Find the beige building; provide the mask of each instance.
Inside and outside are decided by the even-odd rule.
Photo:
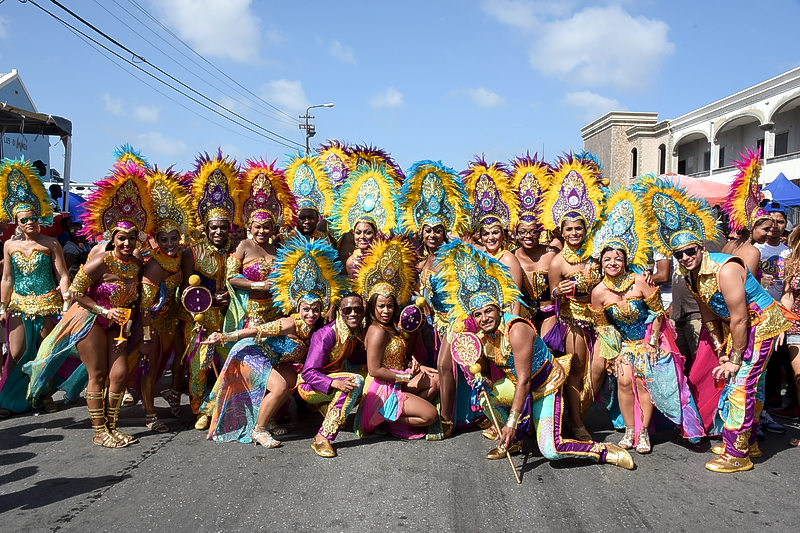
[[[763,184],[770,183],[781,171],[791,180],[800,180],[800,67],[792,70],[674,119],[658,120],[658,114],[649,112],[610,112],[580,129],[585,149],[596,154],[604,168],[604,173],[614,183],[628,183],[635,176],[648,173],[675,173],[729,184],[736,173],[732,163],[744,149],[760,147],[765,160],[761,175]]]

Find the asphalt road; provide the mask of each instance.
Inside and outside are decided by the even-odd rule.
[[[488,461],[483,458],[492,444],[473,431],[440,442],[402,441],[382,436],[361,441],[348,431],[337,438],[337,459],[319,459],[309,447],[320,417],[297,412],[281,448],[268,450],[238,443],[219,444],[205,440],[204,433],[193,430],[188,405],[181,420],[170,419],[166,403],[159,399],[160,414],[174,431],[155,435],[144,428],[141,407],[123,408],[120,426],[141,440],[125,449],[109,450],[90,445],[92,434],[83,402],[54,414],[16,416],[0,422],[0,531],[338,531],[430,530],[435,531],[653,531],[748,530],[797,531],[800,521],[800,450],[787,448],[788,437],[800,437],[800,426],[795,425],[785,436],[768,435],[753,471],[731,475],[713,474],[702,467],[712,454],[693,450],[673,442],[671,431],[656,434],[653,454],[633,457],[638,465],[635,471],[575,461],[549,463],[540,456],[533,441],[526,442],[525,453],[514,458],[523,482],[517,486],[506,461]],[[618,437],[600,412],[592,412],[588,426],[598,440],[618,441]]]

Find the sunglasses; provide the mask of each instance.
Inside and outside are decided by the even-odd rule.
[[[354,307],[344,307],[340,309],[340,310],[343,315],[356,314],[360,314],[364,312],[364,307],[362,306],[358,306]]]
[[[694,257],[698,252],[700,248],[694,247],[683,250],[675,251],[674,250],[673,254],[675,258],[679,260],[683,258],[684,254],[688,257]]]
[[[517,232],[517,236],[522,237],[530,237],[540,233],[539,231],[535,230],[518,230]]]
[[[26,224],[29,222],[33,223],[37,223],[39,221],[39,217],[37,216],[32,216],[30,217],[24,217],[20,219],[20,224]]]

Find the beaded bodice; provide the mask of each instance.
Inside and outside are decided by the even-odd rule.
[[[205,238],[192,246],[191,249],[195,260],[194,271],[201,279],[201,285],[205,287],[213,293],[223,289],[224,285],[225,269],[228,252],[224,250],[220,250]]]
[[[495,332],[490,334],[479,331],[478,335],[483,345],[484,354],[500,368],[513,383],[517,384],[517,375],[515,367],[513,351],[509,339],[509,329],[517,321],[525,322],[535,329],[529,321],[509,313],[504,313],[503,319]],[[536,375],[545,364],[552,360],[552,354],[540,337],[536,334],[535,338],[531,363],[531,376]]]
[[[385,347],[381,365],[385,368],[395,370],[404,370],[406,362],[405,353],[405,341],[398,335],[393,335]]]
[[[548,273],[547,271],[530,271],[524,270],[525,274],[533,291],[533,296],[537,302],[543,302],[551,300]]]
[[[274,266],[274,259],[262,257],[249,262],[242,267],[242,275],[250,281],[259,282],[267,281],[269,275],[273,272]]]
[[[596,286],[599,280],[595,279],[593,275],[585,270],[578,270],[564,275],[564,277],[575,282],[576,283],[574,295],[574,299],[585,299],[589,297],[594,286]]]
[[[52,261],[49,251],[33,250],[27,256],[22,250],[15,250],[11,255],[14,280],[14,292],[24,296],[31,295],[43,295],[55,289],[55,283],[52,272]]]
[[[647,304],[643,298],[638,297],[628,299],[624,302],[619,303],[615,302],[604,307],[604,312],[607,319],[610,324],[621,333],[623,340],[634,341],[638,341],[643,340],[646,334],[647,322],[649,312]]]
[[[305,359],[308,349],[308,341],[295,339],[286,336],[266,337],[262,342],[267,346],[272,353],[269,358],[273,366],[284,363],[296,363],[301,362]]]

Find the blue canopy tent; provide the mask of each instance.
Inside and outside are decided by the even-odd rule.
[[[771,192],[773,201],[779,202],[785,206],[794,207],[800,206],[800,188],[785,177],[782,172],[770,183],[763,190]]]
[[[75,193],[69,192],[69,206],[68,210],[70,217],[73,221],[78,221],[80,216],[86,209],[80,205],[85,203],[85,199],[79,195]]]

